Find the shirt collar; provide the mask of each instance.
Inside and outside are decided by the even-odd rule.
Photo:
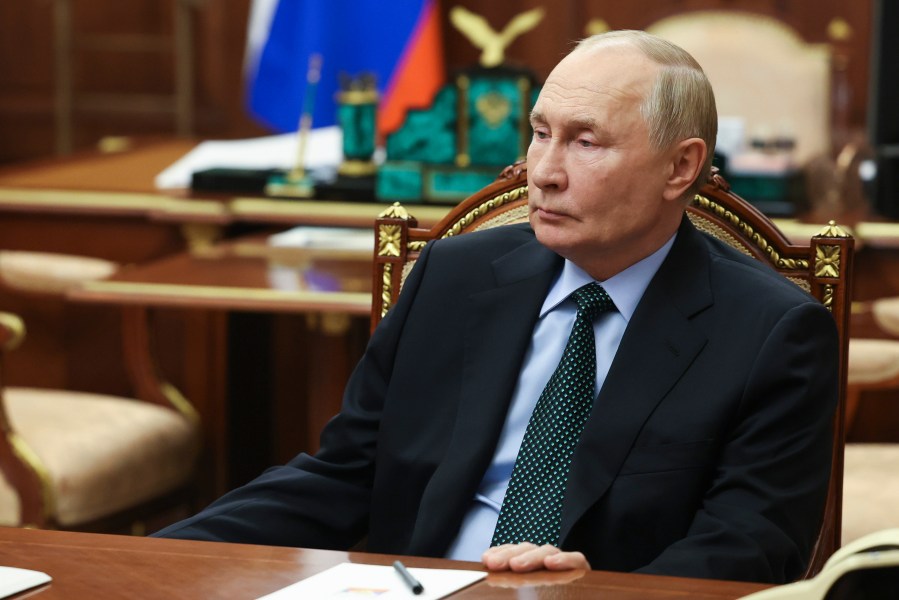
[[[652,254],[604,281],[599,281],[614,303],[616,308],[626,321],[629,321],[649,283],[670,251],[677,234],[675,233],[668,241]],[[540,311],[541,318],[568,298],[573,291],[595,280],[582,269],[570,261],[566,259],[562,270],[550,289]]]

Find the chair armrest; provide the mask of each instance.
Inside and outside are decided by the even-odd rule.
[[[19,346],[24,339],[26,331],[24,323],[21,318],[14,314],[5,312],[0,312],[0,351],[10,351]]]
[[[53,501],[46,474],[40,461],[22,439],[17,436],[7,416],[2,387],[4,380],[0,376],[0,472],[19,498],[20,504],[20,524],[26,526],[45,527],[50,524]],[[0,312],[0,352],[13,351],[25,338],[25,325],[21,318],[12,313]],[[2,361],[0,361],[0,374],[2,374]]]

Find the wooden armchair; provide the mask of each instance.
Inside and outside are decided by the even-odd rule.
[[[200,446],[197,416],[190,404],[171,386],[159,381],[145,354],[134,349],[149,343],[145,308],[135,307],[124,310],[124,333],[136,343],[127,344],[125,356],[138,399],[64,390],[7,386],[3,358],[25,338],[25,325],[17,315],[0,312],[0,526],[21,526],[96,531],[140,531],[140,524],[175,507],[191,507],[194,496],[192,479]],[[23,294],[61,294],[69,286],[85,279],[106,276],[113,267],[95,259],[75,256],[0,252],[0,276],[6,289]]]
[[[650,25],[645,29],[686,49],[702,66],[713,85],[719,114],[742,118],[745,123],[746,142],[757,136],[764,138],[780,136],[792,137],[796,143],[793,152],[797,165],[803,165],[815,156],[831,155],[831,124],[837,107],[831,107],[831,49],[825,44],[806,43],[789,25],[769,16],[732,10],[694,10],[667,17]]]
[[[838,329],[841,349],[839,405],[835,416],[832,472],[821,529],[806,575],[811,576],[819,571],[828,557],[840,546],[844,440],[844,422],[850,281],[854,244],[854,240],[832,222],[805,245],[792,245],[768,218],[730,190],[728,184],[718,175],[713,175],[688,208],[688,216],[698,229],[731,245],[741,252],[766,263],[788,279],[817,298],[831,311]],[[416,220],[398,202],[386,210],[375,222],[376,243],[371,324],[373,329],[397,299],[405,279],[422,249],[429,241],[491,227],[525,221],[528,217],[526,167],[521,163],[504,169],[497,181],[471,196],[454,208],[443,220],[429,229],[418,228]]]

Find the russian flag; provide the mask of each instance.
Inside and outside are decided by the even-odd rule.
[[[265,125],[282,132],[297,131],[304,98],[310,54],[317,53],[322,56],[321,75],[315,94],[312,127],[317,128],[336,124],[336,94],[341,73],[355,76],[367,72],[375,74],[380,98],[378,113],[378,131],[381,138],[401,125],[407,109],[427,107],[444,81],[443,55],[437,0],[254,0],[251,15],[247,63],[250,112]]]

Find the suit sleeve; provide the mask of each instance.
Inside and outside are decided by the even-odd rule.
[[[228,493],[194,516],[170,526],[154,534],[158,537],[333,549],[347,549],[361,540],[367,532],[380,419],[390,379],[395,351],[407,313],[416,295],[429,254],[430,247],[426,247],[408,278],[398,302],[376,329],[360,362],[349,379],[344,395],[341,412],[330,421],[323,431],[319,451],[313,456],[302,453],[285,465],[271,468],[249,483]]]
[[[838,341],[834,321],[822,305],[809,302],[787,311],[771,330],[754,361],[735,422],[721,451],[715,476],[685,537],[664,550],[656,559],[638,571],[646,573],[784,583],[802,576],[820,527],[831,464],[832,420],[838,397]]]

